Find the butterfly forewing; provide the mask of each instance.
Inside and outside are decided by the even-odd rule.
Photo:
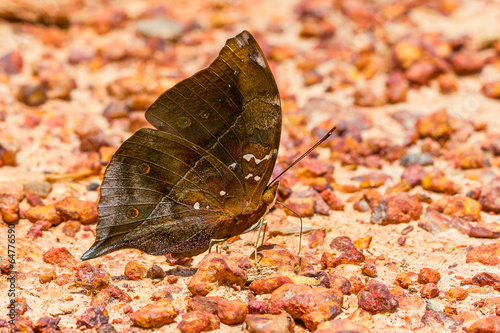
[[[236,235],[248,229],[265,211],[260,198],[270,179],[277,155],[281,129],[281,110],[278,90],[270,69],[258,44],[246,30],[228,41],[218,56],[209,67],[182,81],[161,95],[146,112],[146,119],[159,130],[143,129],[137,132],[120,147],[107,168],[101,189],[99,208],[100,219],[95,243],[81,259],[89,259],[122,248],[137,248],[151,254],[172,253],[187,256],[205,252],[211,239]]]

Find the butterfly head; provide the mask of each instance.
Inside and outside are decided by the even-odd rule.
[[[267,207],[268,210],[273,207],[276,201],[277,197],[277,191],[279,187],[279,181],[276,181],[269,186],[265,189],[262,195],[262,200]]]

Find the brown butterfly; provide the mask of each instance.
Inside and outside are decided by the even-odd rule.
[[[159,130],[142,128],[122,144],[113,157],[105,172],[99,204],[99,221],[95,243],[80,259],[87,260],[122,248],[135,248],[154,255],[171,253],[175,257],[194,256],[208,250],[212,240],[226,239],[254,229],[263,215],[274,205],[279,182],[268,185],[278,153],[282,119],[279,92],[272,73],[260,47],[249,32],[245,31],[228,40],[217,58],[205,69],[182,81],[162,94],[147,110],[146,119]]]

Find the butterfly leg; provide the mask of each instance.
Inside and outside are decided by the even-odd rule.
[[[265,220],[263,220],[263,223],[264,227],[262,239],[261,243],[261,247],[264,243],[266,230],[267,230],[267,223],[269,223]]]
[[[264,225],[267,227],[267,221],[261,218],[258,223],[259,227],[259,229],[258,233],[254,247],[254,259],[256,268],[258,269],[257,252],[260,236],[262,229]],[[264,235],[265,233],[265,228],[264,230],[263,237]],[[264,236],[262,241],[263,244],[264,238]]]
[[[210,241],[209,250],[208,248],[208,253],[211,253],[211,249],[214,244],[216,245],[216,252],[219,253],[218,248],[218,243],[226,242],[225,241],[230,238],[225,238],[223,239],[211,239]]]

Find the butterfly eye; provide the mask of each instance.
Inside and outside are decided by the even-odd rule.
[[[144,174],[148,174],[150,171],[150,167],[149,165],[145,163],[141,163],[141,164],[137,166],[137,169],[139,173]]]
[[[139,216],[139,212],[138,209],[132,207],[128,209],[126,214],[128,218],[134,219],[138,217]]]

